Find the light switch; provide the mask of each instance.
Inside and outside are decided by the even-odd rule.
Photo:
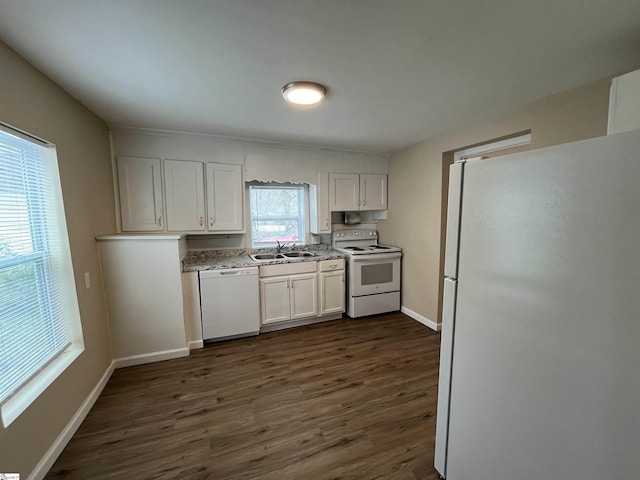
[[[85,285],[86,289],[89,289],[91,285],[90,274],[90,272],[85,272],[84,277]]]

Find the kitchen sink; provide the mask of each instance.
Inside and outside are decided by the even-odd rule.
[[[285,258],[283,254],[251,254],[250,258],[255,261],[261,261],[274,260],[281,259]]]
[[[275,253],[253,254],[249,255],[252,260],[257,261],[265,261],[285,259],[289,258],[312,257],[316,254],[306,251],[291,251],[289,252]]]

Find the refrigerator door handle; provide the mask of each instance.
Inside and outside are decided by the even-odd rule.
[[[457,278],[458,274],[458,257],[459,245],[460,223],[460,217],[462,205],[462,194],[464,167],[464,162],[452,164],[450,168],[448,198],[447,216],[446,239],[445,262],[444,273],[445,277]]]
[[[441,340],[440,363],[436,428],[435,456],[434,465],[442,477],[446,477],[446,470],[448,447],[449,410],[450,402],[452,365],[454,349],[455,313],[457,290],[457,280],[453,278],[445,278],[444,284]]]

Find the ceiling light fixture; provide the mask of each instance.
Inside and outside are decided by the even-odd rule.
[[[323,85],[314,82],[302,81],[297,81],[286,84],[282,89],[283,96],[289,103],[306,106],[318,104],[326,96],[327,90]]]

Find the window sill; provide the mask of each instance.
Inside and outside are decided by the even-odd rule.
[[[82,345],[77,346],[71,345],[68,350],[63,353],[48,365],[15,394],[0,406],[3,427],[6,428],[34,402],[36,398],[46,390],[74,361],[85,350]]]

